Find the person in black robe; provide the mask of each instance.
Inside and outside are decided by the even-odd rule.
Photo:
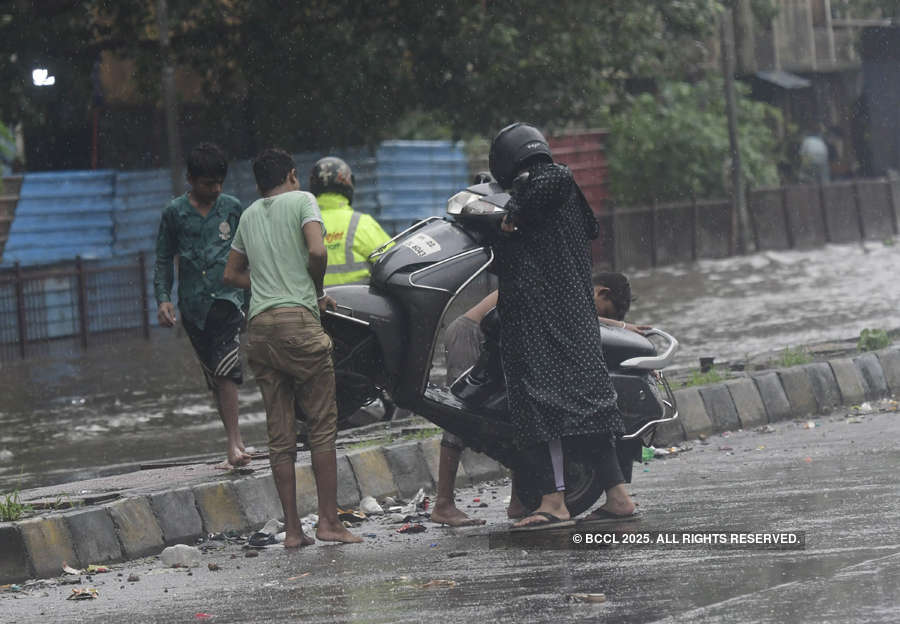
[[[616,402],[617,396],[604,361],[591,284],[590,241],[599,235],[598,223],[568,168],[553,162],[548,143],[536,128],[517,122],[500,131],[491,146],[491,172],[505,188],[512,188],[501,238],[494,246],[499,284],[498,310],[502,319],[501,353],[508,390],[510,412],[524,457],[534,458],[525,469],[544,494],[539,508],[513,526],[522,530],[572,524],[564,499],[562,440],[576,437],[589,440],[610,490],[624,482],[615,454],[615,438],[625,430]],[[623,486],[617,492],[625,496],[615,511],[627,516],[635,509]]]

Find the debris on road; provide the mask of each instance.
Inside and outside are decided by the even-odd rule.
[[[366,514],[360,511],[351,509],[345,510],[338,508],[337,512],[339,520],[343,522],[359,523],[366,520],[367,518]]]
[[[817,427],[817,423],[814,421],[810,420],[806,422],[801,426],[804,429],[813,429]]]
[[[209,571],[220,571],[221,569],[219,565],[215,563],[212,562],[207,564],[209,565],[207,566]]]
[[[245,554],[245,558],[254,558],[259,556],[259,555],[258,551],[254,550],[248,550]]]
[[[127,582],[134,583],[140,581],[140,577],[136,574],[130,574],[127,579]]]
[[[602,603],[606,602],[606,596],[602,593],[575,593],[567,595],[567,599],[572,602],[595,603]]]
[[[377,502],[373,496],[365,496],[360,502],[360,511],[369,515],[380,515],[384,514],[384,510]]]
[[[417,523],[407,523],[397,530],[398,533],[409,534],[419,533],[423,532],[427,530],[425,526],[421,524]]]
[[[161,561],[165,567],[195,567],[199,565],[201,557],[201,551],[194,547],[183,544],[176,544],[163,550],[160,556]]]
[[[758,427],[755,431],[762,434],[775,433],[776,429],[770,425],[763,425],[765,426]]]
[[[423,589],[438,588],[452,588],[457,586],[457,582],[452,580],[442,579],[435,579],[425,583],[421,586]]]
[[[299,580],[308,576],[312,573],[311,572],[307,572],[297,576],[289,577],[286,581],[291,582]]]
[[[98,598],[99,594],[97,590],[93,588],[73,588],[72,593],[65,600],[89,600]]]

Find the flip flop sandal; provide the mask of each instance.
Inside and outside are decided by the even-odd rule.
[[[630,514],[616,514],[601,508],[592,512],[582,519],[578,520],[577,524],[611,523],[618,522],[628,522],[635,521],[640,519],[640,513],[636,510]]]
[[[543,521],[521,526],[514,526],[509,529],[510,532],[520,532],[552,529],[572,526],[576,524],[575,520],[570,519],[566,520],[561,519],[547,512],[534,512],[529,516],[540,516],[544,518]]]

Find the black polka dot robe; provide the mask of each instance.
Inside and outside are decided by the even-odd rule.
[[[625,431],[616,403],[616,395],[603,357],[600,331],[592,299],[590,241],[599,234],[599,227],[567,167],[558,164],[540,163],[530,168],[528,181],[515,187],[507,206],[518,230],[495,243],[496,269],[500,279],[498,307],[502,321],[501,352],[508,387],[511,416],[518,433],[518,443],[523,447],[570,436],[607,434],[611,437]]]

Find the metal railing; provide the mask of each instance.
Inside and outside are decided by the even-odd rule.
[[[75,340],[84,350],[101,336],[125,333],[149,338],[149,282],[145,255],[140,253],[131,258],[116,258],[114,264],[110,261],[85,261],[78,257],[68,263],[59,263],[52,266],[24,268],[17,263],[13,268],[0,272],[0,360],[23,359],[40,350],[38,346],[61,340]]]

